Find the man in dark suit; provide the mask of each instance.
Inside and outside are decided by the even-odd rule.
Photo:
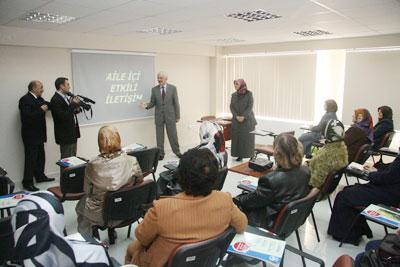
[[[58,77],[55,82],[56,92],[52,98],[50,104],[54,124],[55,140],[60,147],[61,159],[73,156],[76,156],[77,150],[77,140],[80,136],[79,125],[76,115],[79,111],[79,105],[80,101],[78,97],[70,97],[67,95],[70,90],[70,84],[68,79],[63,77]]]
[[[157,145],[160,149],[160,160],[163,159],[165,154],[164,149],[164,128],[166,128],[169,141],[174,154],[179,158],[183,155],[180,152],[177,133],[176,124],[180,119],[180,108],[176,86],[167,83],[168,75],[163,72],[158,72],[157,78],[159,85],[152,88],[151,95],[151,99],[149,103],[141,103],[142,107],[148,109],[155,107],[155,117],[156,133]]]
[[[31,81],[28,86],[28,93],[19,99],[19,107],[21,118],[21,133],[24,146],[25,158],[24,171],[24,175],[22,183],[25,190],[32,191],[38,191],[39,189],[34,186],[33,176],[35,177],[36,183],[54,181],[54,178],[49,178],[44,174],[45,158],[44,144],[47,140],[45,114],[49,108],[48,103],[42,98],[43,88],[43,84],[39,81]]]

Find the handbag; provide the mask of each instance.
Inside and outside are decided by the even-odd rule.
[[[365,252],[361,259],[360,264],[361,267],[400,267],[400,236],[395,234],[388,234],[382,241],[377,249],[370,250]]]

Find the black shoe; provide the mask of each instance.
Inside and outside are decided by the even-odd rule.
[[[235,160],[239,162],[243,160],[243,158],[241,157],[239,157]]]
[[[23,188],[28,191],[33,192],[34,192],[41,190],[33,185],[23,185]]]
[[[160,161],[164,159],[164,155],[160,155],[159,157],[159,161]]]
[[[183,157],[182,156],[182,154],[180,152],[175,155],[179,158]]]
[[[55,178],[44,177],[46,178],[36,179],[37,184],[38,183],[47,182],[49,182],[55,181]]]

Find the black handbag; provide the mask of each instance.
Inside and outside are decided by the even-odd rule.
[[[400,236],[395,234],[388,234],[382,241],[378,249],[374,249],[372,250],[366,251],[361,259],[360,266],[365,267],[400,267]]]

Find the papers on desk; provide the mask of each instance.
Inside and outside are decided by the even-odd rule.
[[[141,150],[147,148],[144,145],[136,143],[135,143],[128,145],[122,148],[122,151],[126,153],[134,151]]]
[[[0,196],[0,209],[11,208],[16,207],[19,201],[29,194],[28,192],[19,192],[21,193],[16,193]]]
[[[371,204],[365,209],[361,212],[361,214],[368,218],[391,226],[395,228],[399,228],[400,226],[400,210],[395,208],[391,209],[386,208],[378,205],[375,205]]]
[[[265,136],[273,134],[272,133],[272,132],[264,130],[262,130],[256,129],[252,131],[249,133],[261,136]]]
[[[360,164],[355,162],[351,162],[347,167],[347,169],[354,170],[364,171],[364,169],[363,165]]]
[[[252,191],[256,190],[258,184],[258,180],[260,180],[256,178],[251,176],[247,176],[239,182],[238,188],[248,191]]]
[[[245,232],[246,233],[236,235],[229,246],[227,251],[231,253],[242,255],[261,260],[267,263],[267,266],[279,266],[282,258],[286,243],[285,241],[267,237]]]
[[[57,166],[58,165],[62,167],[73,167],[86,164],[87,162],[77,157],[73,156],[74,157],[70,157],[62,159],[57,162]]]

